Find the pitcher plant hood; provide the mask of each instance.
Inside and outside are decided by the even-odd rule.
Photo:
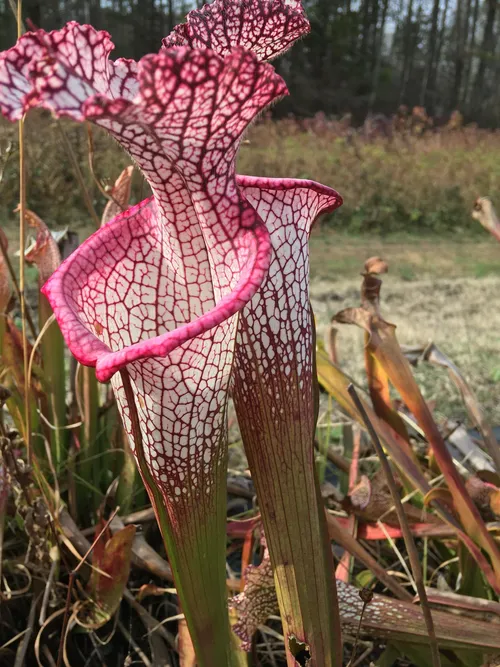
[[[265,60],[280,54],[310,28],[297,0],[218,0],[201,10],[190,13],[186,24],[173,32],[159,52],[136,61],[108,59],[113,46],[108,33],[74,23],[50,34],[40,30],[24,35],[14,47],[0,56],[0,109],[9,120],[18,120],[31,107],[41,107],[80,122],[88,120],[108,130],[134,159],[152,188],[153,196],[107,222],[61,265],[44,287],[71,352],[83,364],[95,367],[99,381],[112,380],[125,426],[138,459],[145,459],[141,471],[160,520],[176,581],[182,580],[179,593],[201,666],[228,664],[224,640],[216,639],[227,619],[224,567],[225,468],[227,445],[226,406],[238,325],[236,317],[264,284],[264,291],[252,307],[257,322],[263,308],[270,318],[261,330],[274,334],[275,320],[281,325],[294,299],[299,309],[290,322],[308,332],[308,321],[301,308],[304,286],[294,282],[308,280],[304,245],[311,216],[341,203],[337,193],[312,183],[235,177],[235,157],[244,130],[264,109],[287,93],[286,85]],[[269,229],[288,252],[283,265],[273,269]],[[208,631],[215,639],[205,656],[199,650]],[[292,358],[283,370],[288,375],[295,366]],[[288,350],[289,326],[282,341]],[[214,609],[207,627],[207,609]],[[307,357],[299,361],[308,368]]]
[[[260,60],[271,60],[289,49],[295,41],[309,32],[310,26],[303,10],[301,0],[217,0],[200,8],[189,12],[186,22],[175,27],[171,34],[163,40],[164,47],[169,48],[174,46],[187,45],[193,48],[209,48],[222,55],[229,53],[234,46],[240,46],[256,54]]]

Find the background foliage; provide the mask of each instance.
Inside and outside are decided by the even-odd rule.
[[[312,25],[312,33],[279,63],[292,92],[291,99],[279,107],[279,113],[292,112],[301,116],[309,116],[321,111],[330,114],[352,113],[359,122],[369,112],[391,114],[400,104],[424,106],[431,116],[444,116],[457,108],[469,120],[489,125],[495,124],[499,117],[500,65],[498,35],[500,24],[500,14],[496,0],[305,0],[304,4]],[[68,20],[87,22],[112,33],[117,55],[135,58],[158,49],[161,40],[196,2],[185,0],[26,0],[24,13],[34,24],[47,30],[58,28]],[[0,49],[8,48],[15,42],[16,28],[8,0],[0,0]]]

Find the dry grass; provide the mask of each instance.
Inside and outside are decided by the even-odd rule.
[[[387,277],[384,281],[382,296],[382,311],[386,319],[396,325],[399,342],[408,345],[421,345],[433,341],[460,367],[473,388],[492,423],[500,425],[500,408],[497,395],[500,372],[500,311],[491,304],[497,303],[500,286],[500,277],[492,277],[481,279],[459,278],[454,280],[433,278],[409,283],[394,277]],[[312,282],[313,304],[318,324],[318,335],[322,335],[326,324],[331,316],[343,308],[359,304],[360,279],[355,276],[332,283],[317,279]],[[426,400],[436,401],[437,412],[451,419],[461,420],[470,425],[459,395],[445,372],[434,367],[422,365],[415,371]],[[364,383],[363,363],[363,332],[357,328],[339,325],[339,354],[342,367],[359,382]]]

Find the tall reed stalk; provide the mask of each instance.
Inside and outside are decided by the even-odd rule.
[[[25,271],[26,211],[26,171],[24,129],[25,116],[20,119],[18,126],[19,142],[19,213],[20,217],[19,224],[19,274],[20,302],[22,325],[23,357],[24,385],[24,437],[27,447],[29,462],[31,459],[31,437],[30,388],[28,368],[29,364],[29,353],[28,348],[25,285]],[[22,10],[22,0],[17,1],[17,34],[19,39],[23,33]]]

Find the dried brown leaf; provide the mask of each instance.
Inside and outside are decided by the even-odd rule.
[[[25,217],[27,224],[36,231],[36,235],[35,242],[25,251],[25,258],[28,263],[36,264],[39,274],[39,280],[40,284],[44,284],[61,264],[61,258],[58,246],[50,231],[44,221],[30,209],[25,211]]]
[[[123,170],[111,189],[109,193],[111,197],[107,203],[101,218],[101,226],[105,225],[117,215],[126,209],[130,200],[133,166],[128,166]]]

